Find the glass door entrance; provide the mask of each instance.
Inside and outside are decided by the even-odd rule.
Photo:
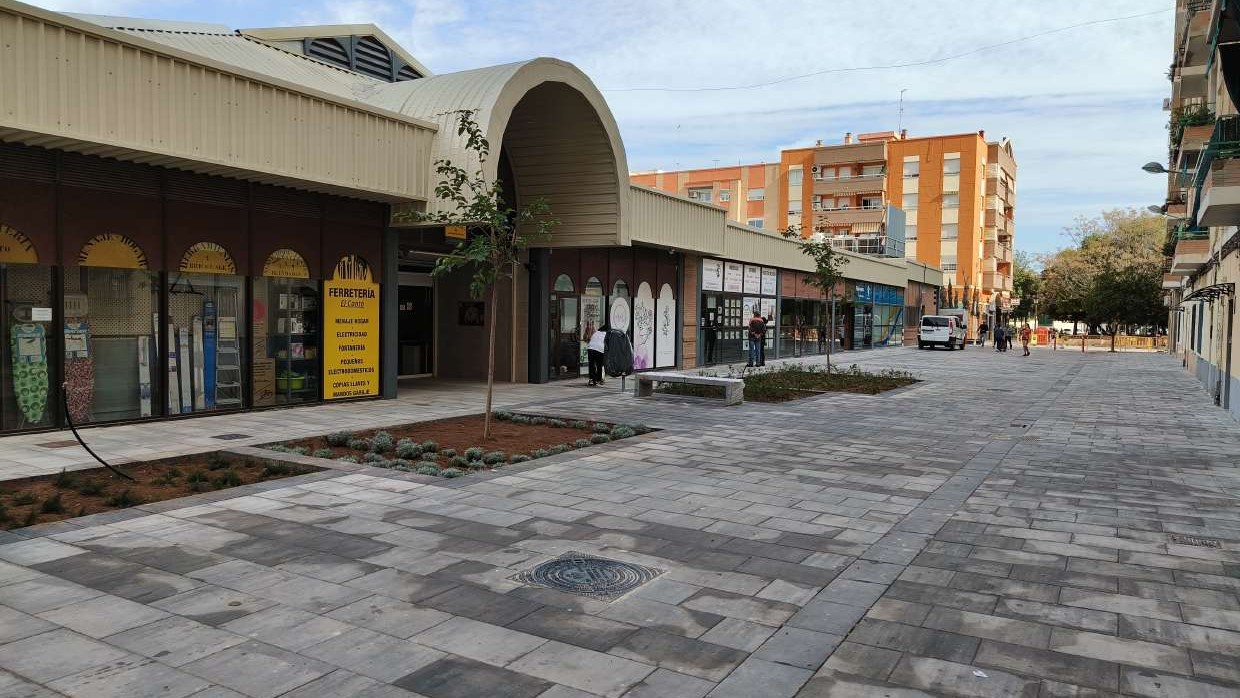
[[[398,332],[399,336],[398,371],[400,377],[432,376],[434,370],[434,289],[430,273],[417,272],[401,272],[398,301]]]

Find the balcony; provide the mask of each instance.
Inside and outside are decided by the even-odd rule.
[[[1163,279],[1162,288],[1166,290],[1170,290],[1182,288],[1184,280],[1183,276],[1175,274],[1164,274]]]
[[[1232,157],[1223,157],[1221,153],[1210,164],[1200,188],[1198,196],[1199,204],[1197,215],[1197,223],[1202,226],[1227,226],[1240,224],[1240,158]]]
[[[984,289],[992,291],[1006,291],[1010,292],[1013,288],[1011,276],[1005,274],[1001,272],[984,272],[982,276],[982,285]]]
[[[817,208],[813,210],[815,227],[824,226],[837,226],[852,225],[860,223],[873,223],[880,224],[886,221],[886,205],[875,207],[840,209],[827,209]]]
[[[826,177],[814,177],[813,182],[813,193],[817,195],[842,195],[876,193],[882,193],[886,191],[887,173],[857,175],[848,178]]]
[[[841,235],[828,238],[833,248],[862,254],[903,258],[905,249],[902,241],[891,239],[882,235]]]
[[[984,258],[997,260],[997,262],[1012,263],[1012,250],[1010,246],[991,240],[985,240],[984,245]]]
[[[1208,239],[1182,239],[1177,242],[1170,270],[1170,274],[1191,274],[1206,264],[1209,258],[1210,243]]]

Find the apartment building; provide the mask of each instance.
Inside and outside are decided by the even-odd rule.
[[[1169,311],[1169,352],[1179,355],[1185,367],[1198,378],[1217,404],[1240,418],[1240,329],[1236,322],[1236,285],[1240,278],[1240,152],[1240,63],[1240,13],[1229,3],[1194,0],[1177,0],[1171,72],[1172,91],[1164,106],[1170,113],[1169,166],[1146,165],[1146,170],[1168,172],[1167,200],[1161,209],[1168,215],[1168,262],[1163,284]]]
[[[987,142],[983,132],[910,138],[906,132],[845,133],[842,142],[781,151],[779,165],[759,165],[636,174],[633,182],[720,205],[737,222],[782,230],[790,227],[829,238],[838,248],[870,255],[908,258],[943,270],[961,304],[970,310],[973,330],[984,319],[1001,322],[1011,307],[1016,165],[1010,140]],[[742,192],[753,192],[755,180],[763,182],[760,199],[738,202]]]

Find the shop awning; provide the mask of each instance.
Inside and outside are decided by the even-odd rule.
[[[1222,297],[1234,295],[1235,289],[1235,283],[1228,282],[1211,285],[1194,291],[1183,299],[1181,303],[1193,301],[1199,301],[1212,302]]]

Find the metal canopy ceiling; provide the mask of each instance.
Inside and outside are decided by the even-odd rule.
[[[1187,296],[1180,302],[1200,301],[1213,302],[1221,297],[1234,295],[1235,289],[1235,283],[1228,282],[1216,284],[1198,289]]]

